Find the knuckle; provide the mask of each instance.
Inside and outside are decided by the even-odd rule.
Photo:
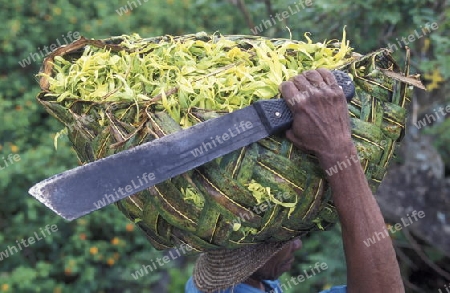
[[[293,82],[289,81],[281,83],[281,84],[279,88],[281,93],[284,98],[288,98],[288,99],[295,95],[297,91],[297,89]]]
[[[315,70],[308,70],[310,71],[306,71],[304,74],[309,81],[313,81],[314,82],[319,83],[323,80],[322,79],[319,73]]]
[[[324,89],[328,88],[328,84],[324,81],[322,81],[318,84],[318,88],[320,89]]]
[[[325,75],[332,75],[331,71],[328,69],[321,67],[323,68],[318,68],[317,71]]]
[[[280,89],[282,89],[286,87],[286,85],[287,85],[291,82],[289,81],[283,81],[279,86]]]
[[[330,70],[325,68],[319,68],[318,70],[317,68],[317,73],[318,71],[321,76],[322,76],[324,80],[328,80],[327,81],[331,79],[331,81],[334,77],[334,76]]]
[[[308,70],[304,72],[304,75],[308,77],[312,76],[316,76],[318,74],[317,70]]]
[[[322,89],[323,93],[328,97],[333,98],[336,96],[339,96],[336,94],[336,90],[334,90],[328,86],[323,88]]]
[[[309,96],[307,97],[315,98],[320,97],[322,94],[322,90],[318,88],[313,87],[309,89]]]
[[[343,89],[336,83],[329,85],[329,89],[338,97],[341,97],[343,94]]]
[[[283,89],[285,89],[291,85],[292,84],[294,84],[290,81],[284,81],[280,84],[280,88]]]
[[[305,76],[301,75],[298,75],[293,78],[293,82],[297,88],[301,88],[301,87],[306,85],[307,84],[307,80],[306,80]]]

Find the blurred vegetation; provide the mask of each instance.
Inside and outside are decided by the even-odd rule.
[[[152,247],[141,232],[112,206],[69,223],[61,219],[29,195],[26,190],[33,184],[52,175],[77,166],[78,161],[67,140],[60,140],[57,151],[52,143],[55,135],[63,126],[34,101],[39,88],[34,76],[39,70],[42,58],[23,67],[18,63],[34,54],[40,54],[45,46],[63,42],[69,31],[78,33],[89,38],[100,38],[136,32],[145,37],[167,34],[179,35],[202,31],[252,35],[251,29],[278,12],[287,11],[290,4],[283,0],[264,1],[216,0],[168,0],[130,1],[111,0],[107,1],[56,0],[50,1],[0,0],[1,6],[0,15],[3,20],[0,26],[0,106],[0,166],[4,167],[9,154],[18,154],[20,159],[0,170],[0,252],[33,235],[46,225],[57,224],[58,231],[13,255],[0,261],[0,292],[183,292],[184,284],[190,275],[195,258],[189,257],[178,263],[171,263],[139,279],[134,279],[131,274],[163,254]],[[448,1],[404,0],[389,1],[373,0],[339,1],[313,0],[312,4],[260,33],[267,36],[303,39],[304,32],[311,31],[313,40],[340,39],[343,27],[347,25],[347,36],[356,51],[364,53],[396,42],[396,38],[407,37],[429,22],[436,22],[440,28],[410,44],[414,72],[421,72],[434,99],[443,106],[450,102],[445,94],[450,76],[450,39],[448,33],[450,27]],[[345,283],[345,267],[338,225],[333,230],[312,235],[304,238],[304,249],[298,253],[298,265],[289,273],[294,277],[316,262],[326,262],[329,268],[318,277],[309,279],[289,292],[315,292],[332,285]],[[450,119],[444,123],[434,125],[428,129],[440,139],[437,144],[449,164],[449,136],[447,131]],[[121,16],[116,10],[131,3],[129,11]],[[398,50],[394,54],[399,61],[405,50]]]
[[[450,119],[447,119],[438,124],[433,126],[426,129],[426,133],[434,136],[433,142],[435,146],[438,150],[441,155],[446,167],[446,173],[450,175],[450,130]]]

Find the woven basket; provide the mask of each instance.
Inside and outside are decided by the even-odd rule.
[[[331,199],[331,190],[315,157],[302,153],[281,135],[267,138],[129,197],[116,203],[119,210],[143,230],[156,249],[164,249],[187,243],[197,251],[225,247],[229,248],[266,241],[282,241],[315,230],[324,229],[337,221],[337,215]],[[364,56],[354,54],[352,61],[337,69],[352,73],[356,87],[356,95],[348,106],[351,119],[352,137],[359,154],[361,163],[371,188],[374,192],[382,180],[397,143],[401,139],[405,122],[406,108],[412,90],[403,77],[408,75],[408,62],[404,75],[387,50],[382,49]],[[180,126],[164,111],[155,112],[149,107],[142,106],[137,109],[133,103],[99,103],[80,100],[57,102],[57,97],[46,96],[49,91],[48,78],[42,77],[40,81],[42,91],[37,98],[47,111],[67,126],[69,138],[81,162],[87,163],[180,130]],[[120,36],[105,40],[89,40],[82,38],[67,46],[61,47],[47,57],[41,71],[51,75],[54,56],[60,56],[72,60],[79,58],[86,46],[105,47],[113,51],[122,51]],[[253,180],[260,183],[265,187],[270,187],[276,199],[261,205],[253,196],[246,185]],[[192,109],[190,115],[200,122],[222,114],[206,109]],[[189,188],[204,199],[202,208],[183,197],[183,191]],[[145,40],[149,42],[171,42],[173,38],[160,37]],[[256,37],[250,36],[220,36],[234,41]],[[198,38],[198,34],[177,37],[177,40]],[[82,119],[86,117],[102,117],[101,122]],[[288,41],[281,39],[269,39],[274,45]],[[207,42],[212,38],[202,35],[200,39]],[[288,208],[286,203],[295,203],[295,208]],[[176,91],[167,93],[177,95]]]

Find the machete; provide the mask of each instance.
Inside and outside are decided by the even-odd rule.
[[[202,165],[210,161],[276,133],[289,129],[293,119],[292,114],[283,99],[272,99],[258,101],[247,107],[195,125],[191,127],[118,153],[75,168],[53,176],[38,183],[29,189],[29,193],[66,220],[73,220],[147,188]],[[339,85],[343,90],[348,102],[352,98],[355,92],[354,84],[348,75],[341,71],[332,71]]]

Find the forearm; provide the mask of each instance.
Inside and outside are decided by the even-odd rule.
[[[373,237],[376,232],[382,233],[386,232],[384,220],[379,207],[369,187],[360,163],[356,161],[357,155],[356,148],[352,145],[347,151],[338,156],[332,157],[321,157],[322,168],[330,168],[340,162],[346,162],[348,166],[327,178],[333,191],[333,198],[342,226],[342,235],[347,264],[348,292],[395,293],[404,292],[404,289],[394,249],[390,237],[386,236],[368,247],[364,242]]]
[[[345,162],[350,165],[329,176],[329,180],[333,193],[333,198],[342,224],[344,247],[346,256],[348,273],[348,291],[359,293],[398,293],[404,291],[396,258],[390,237],[385,237],[373,245],[368,247],[363,243],[377,232],[385,231],[384,221],[377,203],[368,186],[367,181],[359,163],[352,161],[357,159],[356,150],[351,141],[348,108],[343,91],[338,85],[336,80],[331,72],[325,69],[318,69],[304,72],[290,80],[281,84],[280,89],[283,97],[294,116],[293,127],[286,132],[286,136],[299,148],[316,154],[325,170],[331,167],[336,171],[336,163]]]

